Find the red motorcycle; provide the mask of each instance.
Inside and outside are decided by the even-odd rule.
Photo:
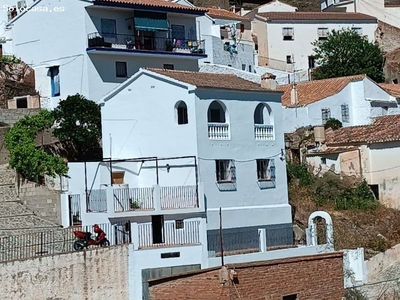
[[[96,239],[91,238],[92,233],[88,232],[80,231],[75,231],[73,232],[75,236],[78,240],[74,241],[73,246],[74,250],[78,251],[93,245],[97,245],[101,247],[106,247],[110,245],[110,243],[106,236],[105,232],[96,224],[94,227],[94,231],[98,234],[96,238]]]

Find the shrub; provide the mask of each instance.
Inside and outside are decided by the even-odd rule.
[[[324,127],[325,127],[325,129],[331,128],[331,129],[335,130],[343,127],[342,122],[334,118],[331,118],[327,120]]]
[[[314,177],[312,173],[308,170],[308,168],[306,164],[298,164],[290,163],[290,161],[287,165],[287,170],[288,180],[289,182],[294,180],[295,179],[299,180],[299,184],[305,186],[310,185],[314,182]]]

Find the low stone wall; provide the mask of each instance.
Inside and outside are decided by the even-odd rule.
[[[37,108],[33,109],[23,108],[19,108],[21,109],[0,109],[0,122],[1,122],[12,125],[14,124],[24,117],[30,115],[36,115],[41,110]]]
[[[56,224],[61,224],[61,206],[60,193],[56,191],[50,190],[45,186],[39,185],[35,183],[23,180],[19,180],[19,183],[17,189],[19,198],[26,207],[33,212],[38,216]]]
[[[0,263],[0,293],[3,299],[16,300],[65,300],[69,299],[78,300],[94,299],[125,300],[129,299],[128,292],[128,266],[129,250],[128,245],[120,245],[106,248],[99,248],[95,250],[84,251],[5,263]]]

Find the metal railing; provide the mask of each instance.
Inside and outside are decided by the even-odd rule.
[[[89,193],[87,201],[87,212],[88,212],[95,213],[93,212],[102,213],[107,212],[107,193],[105,189],[102,189],[98,190],[91,190]]]
[[[273,125],[269,125],[255,124],[254,127],[254,135],[256,140],[274,140],[274,127]]]
[[[95,32],[88,35],[88,47],[99,47],[119,49],[136,50],[154,51],[183,53],[204,54],[204,41],[181,39],[177,39],[162,37],[149,37],[120,34],[110,34]]]
[[[88,226],[76,226],[67,228],[51,230],[46,230],[16,235],[0,237],[0,262],[38,257],[46,255],[60,254],[74,251],[73,244],[76,239],[73,233],[75,231],[84,231],[92,233],[92,238],[96,237],[92,225]],[[99,224],[100,228],[102,228],[111,245],[121,244],[130,242],[130,227],[127,228],[126,224],[122,223],[108,224]]]
[[[177,186],[161,187],[160,191],[161,209],[169,209],[190,208],[194,208],[198,207],[198,201],[197,188],[194,184],[194,186]]]
[[[209,139],[218,140],[226,140],[230,139],[229,128],[229,124],[225,123],[208,123],[208,135]]]
[[[140,210],[150,210],[154,209],[153,187],[146,187],[144,188],[119,188],[113,190],[114,198],[114,211],[117,212],[131,211]]]
[[[151,223],[146,223],[138,224],[139,238],[139,248],[163,247],[164,246],[189,245],[200,244],[200,223],[199,219],[194,221],[184,221],[179,225],[183,226],[181,228],[177,228],[177,221],[169,221],[165,222],[162,231],[162,243],[153,243],[153,232]]]

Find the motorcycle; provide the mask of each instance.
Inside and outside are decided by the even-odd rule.
[[[77,251],[82,250],[85,248],[87,249],[88,247],[93,245],[97,245],[101,247],[106,247],[110,246],[110,242],[109,241],[106,237],[105,233],[101,234],[96,240],[92,238],[91,237],[92,233],[88,232],[80,231],[74,231],[73,233],[77,239],[73,244],[73,248]]]

